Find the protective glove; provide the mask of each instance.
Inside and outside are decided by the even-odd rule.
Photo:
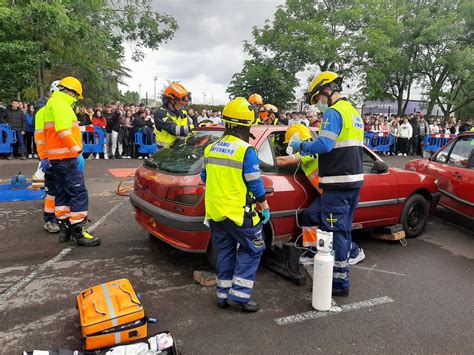
[[[50,163],[49,159],[42,159],[40,162],[40,168],[43,173],[44,173],[51,167],[51,163]]]
[[[301,146],[301,141],[298,139],[293,139],[290,143],[291,148],[292,148],[294,153],[299,152],[301,151],[300,144]]]
[[[269,221],[270,217],[270,209],[264,209],[261,211],[264,218],[263,221],[261,221],[262,224],[266,224]]]
[[[85,161],[81,153],[77,158],[78,164],[77,171],[81,173],[84,171]]]

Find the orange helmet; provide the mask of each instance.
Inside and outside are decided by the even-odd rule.
[[[169,85],[165,90],[163,96],[173,101],[177,101],[189,103],[191,100],[191,93],[179,83],[175,82]]]
[[[263,100],[261,96],[262,95],[256,94],[258,93],[254,93],[250,95],[248,100],[249,102],[249,103],[257,105],[263,105]]]

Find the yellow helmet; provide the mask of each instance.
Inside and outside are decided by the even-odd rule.
[[[59,83],[59,85],[75,92],[79,95],[78,97],[79,99],[83,99],[82,93],[83,93],[82,85],[80,81],[77,78],[73,77],[64,77]]]
[[[314,99],[319,95],[322,90],[330,84],[333,83],[337,86],[338,91],[342,90],[341,86],[343,78],[336,73],[329,71],[325,71],[315,77],[308,86],[308,90],[305,94],[306,103],[311,105],[316,103]]]
[[[284,143],[289,143],[294,134],[298,133],[299,135],[299,139],[303,141],[313,138],[313,137],[308,127],[302,124],[294,124],[288,128],[285,134],[285,138]]]
[[[233,124],[244,126],[251,126],[256,118],[256,114],[252,105],[245,98],[241,97],[237,97],[228,103],[224,108],[222,114],[222,121]]]
[[[271,104],[265,104],[264,106],[267,111],[270,112],[276,113],[278,112],[278,108],[275,106]]]
[[[248,101],[252,104],[259,105],[263,105],[263,100],[261,96],[262,95],[256,94],[258,93],[254,93],[249,96]]]

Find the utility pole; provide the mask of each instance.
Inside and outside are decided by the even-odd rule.
[[[138,94],[139,92],[139,104],[141,101],[141,88],[142,84],[140,83],[139,84],[138,86],[139,90]]]
[[[154,78],[154,104],[156,108],[157,105],[157,81],[158,77],[156,75]]]
[[[203,104],[206,105],[206,92],[202,92],[203,96]]]

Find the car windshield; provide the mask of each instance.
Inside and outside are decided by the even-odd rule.
[[[148,168],[152,168],[164,172],[187,175],[193,175],[197,174],[201,171],[204,154],[204,149],[210,144],[218,140],[223,135],[223,131],[195,131],[189,136],[177,139],[170,148],[166,149],[166,148],[161,149],[155,154],[145,164]]]

